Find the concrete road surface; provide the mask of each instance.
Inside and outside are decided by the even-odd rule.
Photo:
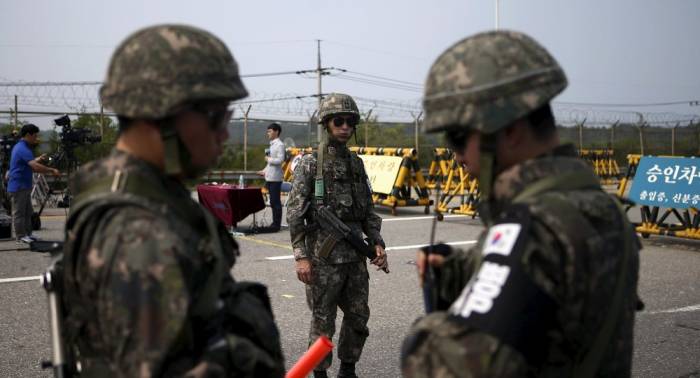
[[[645,240],[641,258],[640,294],[647,308],[637,316],[633,375],[640,377],[700,377],[700,242],[668,238],[653,237]],[[422,300],[415,273],[414,258],[416,247],[428,242],[432,218],[424,215],[421,208],[405,208],[395,217],[385,210],[378,211],[384,219],[383,234],[387,242],[391,274],[372,270],[370,274],[370,335],[358,366],[358,374],[363,377],[400,377],[399,349],[408,327],[422,312]],[[49,256],[24,250],[13,241],[0,242],[0,377],[49,377],[50,373],[39,368],[40,360],[50,357],[46,299],[37,279],[49,262]],[[303,285],[297,281],[294,271],[288,232],[284,231],[275,234],[255,235],[237,238],[243,254],[232,272],[237,279],[261,281],[268,286],[281,335],[288,367],[301,356],[306,347],[310,313],[306,305]],[[460,216],[449,216],[438,225],[436,240],[454,243],[466,249],[474,242],[482,228],[479,221]],[[44,227],[38,234],[45,239],[62,238],[65,211],[51,208],[42,219]],[[270,222],[269,210],[257,221]],[[339,364],[336,358],[330,372],[334,375]],[[250,226],[250,218],[240,226]]]

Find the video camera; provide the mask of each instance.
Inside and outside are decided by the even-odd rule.
[[[0,136],[0,154],[3,158],[11,156],[10,155],[13,147],[20,139],[18,135],[12,134],[8,134],[6,135]]]
[[[85,128],[72,128],[70,118],[66,115],[61,117],[54,120],[55,124],[62,127],[62,129],[59,135],[60,141],[64,148],[72,148],[90,144],[93,144],[101,142],[101,136],[97,135],[94,135],[92,130]]]

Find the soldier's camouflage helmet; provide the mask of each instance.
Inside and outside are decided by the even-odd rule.
[[[423,126],[426,132],[446,131],[461,128],[469,128],[487,134],[493,133],[546,104],[567,86],[567,79],[560,66],[547,50],[529,36],[513,31],[493,31],[478,34],[459,41],[438,57],[431,67],[426,83],[423,104],[425,111]]]
[[[172,115],[181,104],[203,100],[234,100],[246,97],[248,93],[240,78],[237,64],[229,50],[220,39],[205,30],[183,25],[158,25],[139,30],[125,39],[113,54],[108,71],[106,81],[99,91],[103,106],[112,110],[118,115],[136,119],[159,119]]]
[[[350,114],[356,116],[359,121],[360,116],[360,112],[353,98],[349,95],[338,93],[331,93],[324,98],[321,102],[319,110],[319,123],[323,123],[332,116],[338,114]]]

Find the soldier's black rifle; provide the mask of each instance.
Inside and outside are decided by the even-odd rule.
[[[377,256],[375,246],[370,243],[368,239],[364,238],[360,233],[355,231],[343,222],[327,207],[321,207],[316,210],[315,216],[318,226],[330,234],[322,243],[319,253],[322,256],[329,254],[337,243],[342,240],[346,241],[359,253],[373,261]],[[389,273],[388,264],[385,263],[381,268],[385,273]]]

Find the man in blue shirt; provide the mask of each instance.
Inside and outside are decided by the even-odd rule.
[[[42,173],[50,173],[56,176],[61,175],[57,169],[48,167],[38,162],[44,159],[44,154],[35,159],[31,149],[38,144],[39,128],[32,124],[26,124],[21,129],[20,134],[21,140],[12,148],[9,175],[7,190],[11,198],[12,204],[12,215],[16,238],[18,242],[29,243],[37,238],[32,236],[32,225],[31,218],[33,211],[31,200],[31,194],[33,183],[33,172]]]

